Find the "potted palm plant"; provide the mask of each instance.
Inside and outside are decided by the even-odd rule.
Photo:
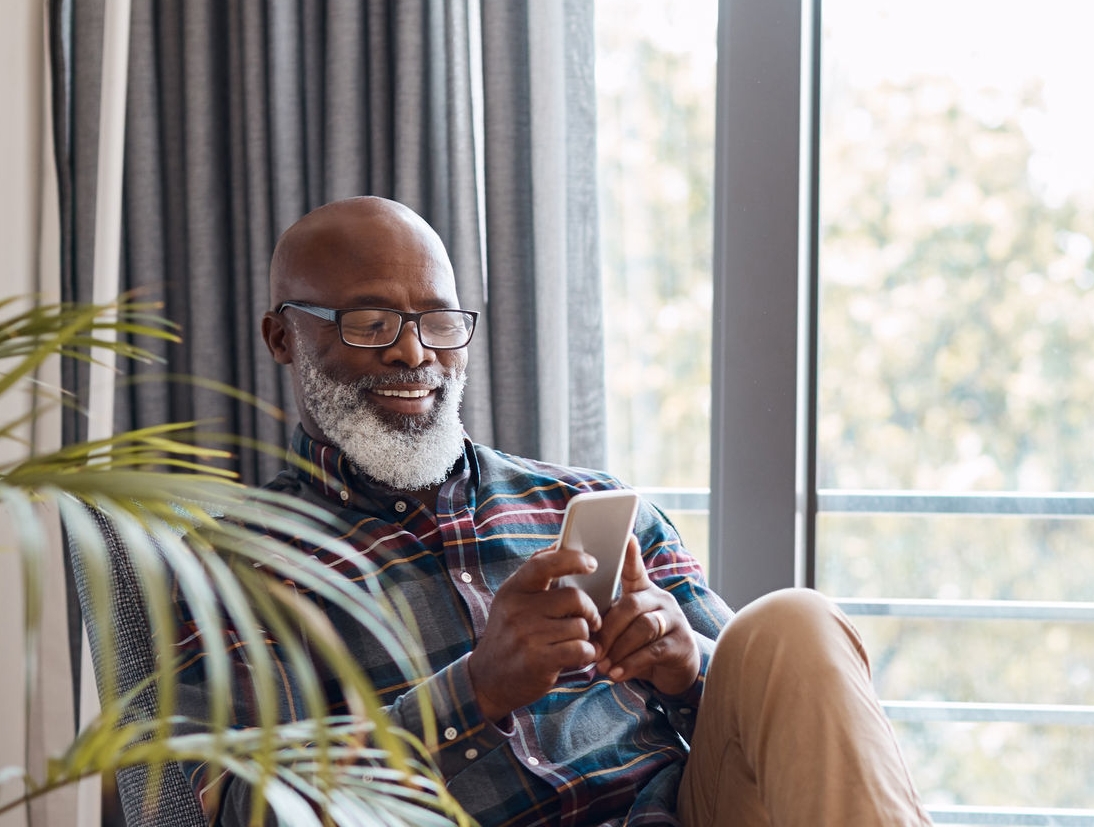
[[[102,705],[100,714],[36,778],[24,767],[0,767],[0,782],[21,779],[25,793],[15,801],[0,802],[0,815],[93,774],[137,779],[147,792],[129,822],[164,823],[162,786],[186,763],[205,763],[251,786],[255,823],[268,811],[289,824],[471,824],[450,796],[429,757],[428,743],[390,725],[368,680],[312,602],[284,584],[295,583],[360,620],[403,664],[410,681],[426,674],[410,616],[377,589],[368,590],[331,571],[276,537],[293,536],[317,541],[351,558],[353,550],[330,538],[341,533],[328,516],[302,512],[291,499],[244,486],[211,462],[225,455],[222,447],[199,445],[190,422],[141,429],[22,458],[0,467],[0,504],[16,531],[5,548],[21,555],[25,603],[25,641],[41,635],[41,561],[51,520],[59,519],[68,540],[94,651]],[[12,300],[0,303],[0,399],[31,387],[42,403],[64,404],[64,396],[30,383],[37,367],[56,355],[91,361],[106,348],[121,358],[150,359],[148,352],[128,342],[136,335],[171,339],[176,335],[154,306],[125,297],[110,305],[43,305],[20,311]],[[226,648],[208,645],[205,656],[211,722],[185,721],[178,713],[174,655],[175,609],[181,595],[207,640],[218,640],[226,623],[246,642],[273,633],[291,662],[299,663],[304,710],[289,722],[277,714],[273,671],[265,667],[257,644],[251,677],[257,705],[257,725],[233,729],[229,707],[234,685]],[[346,716],[329,715],[314,664],[326,678],[338,681],[351,708]],[[0,440],[12,441],[26,417],[0,421]],[[147,662],[137,670],[132,645],[142,647]],[[145,628],[134,641],[132,606]]]

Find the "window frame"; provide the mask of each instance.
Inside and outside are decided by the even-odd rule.
[[[816,478],[818,210],[821,0],[719,0],[715,159],[710,528],[710,580],[715,589],[735,608],[778,588],[815,586],[815,535],[817,512],[1030,514],[1094,514],[1094,498],[1083,494],[1015,497],[995,494],[973,497],[931,492],[817,491]],[[1094,604],[969,601],[838,600],[850,615],[976,619],[1016,618],[1093,622]],[[1009,721],[1087,726],[1094,720],[1094,707],[1024,704],[882,701],[889,718],[910,721]],[[1015,808],[936,806],[929,811],[937,824],[1043,824],[1094,825],[1094,809]]]
[[[816,66],[819,0],[719,0],[714,198],[713,331],[711,434],[710,582],[736,608],[778,588],[814,585],[813,544],[815,516],[816,280],[817,117],[819,71]]]

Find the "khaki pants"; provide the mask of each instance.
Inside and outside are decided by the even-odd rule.
[[[722,632],[708,673],[691,751],[679,791],[678,814],[686,827],[853,827],[931,824],[901,756],[890,725],[871,686],[868,660],[857,631],[833,603],[812,590],[792,589],[773,593],[745,607]]]

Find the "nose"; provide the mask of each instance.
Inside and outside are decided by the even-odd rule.
[[[383,361],[387,364],[399,364],[409,368],[415,368],[423,364],[432,362],[435,358],[435,352],[423,346],[420,341],[416,322],[406,322],[395,342],[383,350]]]

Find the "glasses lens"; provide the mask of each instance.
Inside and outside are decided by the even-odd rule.
[[[344,340],[351,345],[366,347],[385,347],[394,343],[399,336],[402,317],[395,311],[380,309],[360,309],[344,312],[341,317],[341,333]],[[438,348],[460,348],[469,343],[474,327],[474,317],[469,313],[453,310],[437,310],[422,313],[417,324],[418,335],[423,346]]]
[[[472,316],[461,311],[445,310],[424,312],[420,318],[419,329],[420,340],[426,347],[449,348],[460,348],[469,342],[475,321]]]
[[[400,328],[401,318],[399,314],[389,310],[371,309],[363,309],[345,312],[341,318],[341,333],[346,343],[369,347],[380,347],[390,345],[397,339]]]

